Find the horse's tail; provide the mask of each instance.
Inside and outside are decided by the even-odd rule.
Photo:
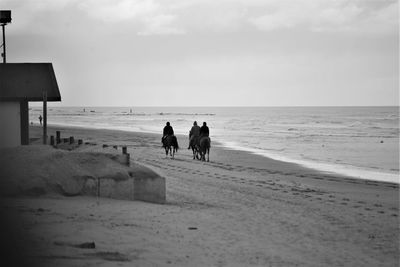
[[[175,144],[174,145],[176,149],[177,152],[179,148],[178,142],[176,136],[174,136],[174,142]]]

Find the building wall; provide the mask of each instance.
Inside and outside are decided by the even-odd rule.
[[[21,145],[21,130],[20,107],[20,102],[0,102],[0,147],[10,147],[17,146]]]
[[[29,145],[29,108],[28,101],[26,100],[21,100],[20,105],[20,119],[21,139],[21,144],[24,145]]]

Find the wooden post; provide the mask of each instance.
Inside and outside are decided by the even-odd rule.
[[[6,63],[6,49],[5,34],[5,24],[2,24],[2,29],[3,45],[3,63]]]
[[[69,141],[70,144],[73,144],[74,142],[74,137],[72,136],[70,136]]]
[[[43,144],[47,144],[47,92],[45,91],[43,91]]]
[[[57,144],[61,143],[61,135],[60,131],[56,131],[56,142]]]
[[[28,101],[29,100],[25,99],[21,101],[20,102],[20,117],[21,137],[21,145],[29,145],[29,112]]]
[[[52,134],[50,137],[50,145],[52,146],[56,145],[55,144],[54,136]]]

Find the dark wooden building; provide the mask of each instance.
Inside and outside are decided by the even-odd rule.
[[[28,102],[33,101],[62,101],[53,67],[51,63],[5,63],[0,65],[0,147],[24,145],[29,144],[29,113]]]

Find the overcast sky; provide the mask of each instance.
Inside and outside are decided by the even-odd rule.
[[[399,28],[398,1],[390,0],[0,0],[0,9],[12,11],[12,23],[6,26],[7,62],[52,62],[55,70],[62,97],[62,106],[265,106],[350,105],[399,105]]]

